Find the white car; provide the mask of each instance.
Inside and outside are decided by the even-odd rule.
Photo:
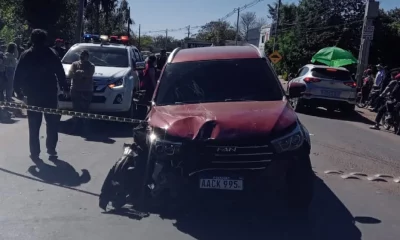
[[[79,43],[71,47],[62,60],[62,62],[67,78],[68,83],[72,82],[68,75],[72,63],[79,60],[80,53],[84,50],[88,51],[90,55],[90,60],[95,66],[93,93],[93,97],[90,107],[90,112],[113,113],[125,113],[124,115],[128,117],[132,117],[133,107],[133,94],[135,90],[139,90],[139,82],[138,71],[144,70],[144,61],[141,54],[136,47],[114,44]],[[59,109],[72,109],[72,104],[71,99],[66,99],[60,92],[59,97]]]

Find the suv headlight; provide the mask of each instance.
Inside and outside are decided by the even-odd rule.
[[[301,147],[305,139],[305,137],[302,125],[298,122],[297,125],[293,131],[286,135],[272,141],[272,144],[275,148],[278,154],[279,153],[296,150]]]
[[[180,150],[182,143],[178,142],[174,142],[166,140],[160,139],[154,134],[156,133],[151,133],[149,137],[150,142],[153,146],[154,152],[159,155],[166,155],[170,156],[178,154],[180,151]]]
[[[118,88],[123,87],[124,80],[123,78],[119,78],[115,80],[114,79],[113,83],[109,84],[108,87],[113,88]]]

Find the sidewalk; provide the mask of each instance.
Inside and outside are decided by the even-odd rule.
[[[362,116],[372,121],[375,121],[376,115],[376,113],[375,112],[371,112],[371,111],[365,108],[360,108],[356,107],[356,109],[357,113],[358,113]]]

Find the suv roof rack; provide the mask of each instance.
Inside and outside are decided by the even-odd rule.
[[[168,57],[167,62],[168,63],[172,62],[175,57],[177,54],[181,49],[179,46],[178,48],[176,48],[172,51]]]
[[[252,47],[256,49],[258,53],[261,58],[266,58],[266,56],[265,52],[262,51],[256,46],[254,44],[244,43],[243,46],[248,46]]]

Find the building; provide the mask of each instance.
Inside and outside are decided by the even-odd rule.
[[[271,25],[264,25],[259,28],[257,28],[249,29],[247,36],[247,43],[252,44],[256,46],[262,51],[264,51],[265,46],[265,42],[269,41],[270,39],[271,29]]]
[[[247,35],[247,42],[250,44],[254,44],[252,45],[258,46],[259,44],[260,34],[261,28],[252,28],[254,29],[249,29]]]
[[[269,41],[270,40],[271,30],[271,25],[264,25],[260,28],[259,41],[257,45],[256,44],[261,51],[265,51],[265,42]]]

